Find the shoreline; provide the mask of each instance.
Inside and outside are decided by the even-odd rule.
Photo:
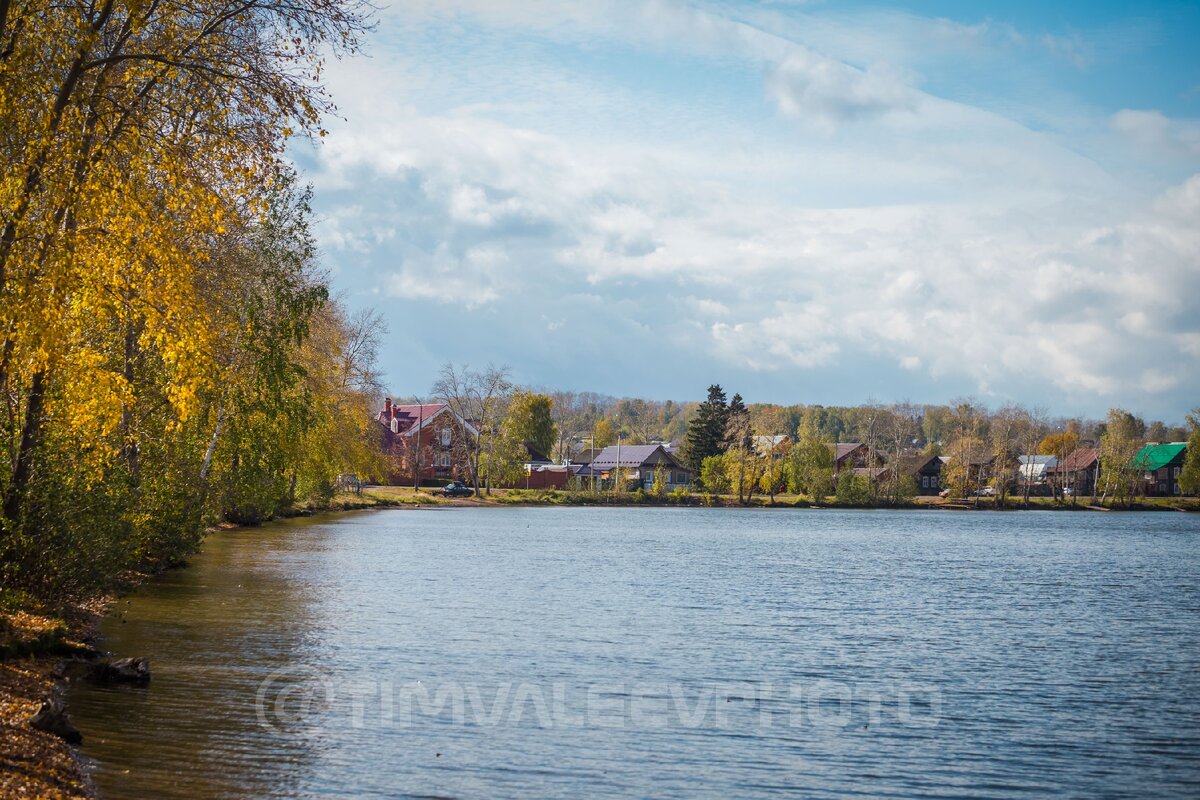
[[[107,596],[71,606],[62,619],[21,612],[4,615],[3,646],[0,650],[0,797],[91,798],[96,796],[84,759],[77,747],[55,734],[34,728],[30,723],[45,702],[62,703],[66,687],[66,666],[69,661],[94,652],[90,645],[97,633],[100,620],[108,610],[116,596]]]
[[[117,600],[135,591],[144,580],[167,570],[187,568],[187,561],[157,571],[128,574],[125,584],[109,594],[67,606],[59,617],[24,611],[0,612],[0,798],[49,798],[53,800],[91,800],[97,796],[84,755],[78,747],[53,733],[34,728],[30,723],[46,701],[63,703],[67,680],[67,665],[73,661],[93,659],[103,653],[94,647],[99,635],[99,625]],[[302,517],[317,517],[363,510],[403,507],[409,504],[378,498],[362,499],[342,495],[323,508],[300,507],[286,510],[267,522]],[[206,529],[205,538],[213,533],[261,527],[223,523]],[[70,708],[64,706],[69,720]]]
[[[831,497],[817,504],[802,496],[778,494],[774,500],[756,495],[745,505],[730,495],[711,496],[703,494],[658,497],[648,493],[628,492],[621,493],[531,489],[494,489],[492,495],[466,498],[444,498],[433,495],[430,488],[413,489],[409,486],[371,486],[363,489],[363,496],[376,502],[364,502],[356,508],[493,507],[641,507],[670,508],[781,509],[903,511],[926,510],[988,512],[1032,511],[1097,512],[1165,512],[1200,513],[1200,498],[1186,497],[1142,498],[1130,504],[1101,503],[1098,497],[1080,497],[1076,503],[1059,501],[1046,497],[1031,497],[1027,507],[1021,497],[1008,497],[1002,507],[997,507],[994,498],[986,497],[961,499],[921,496],[905,503],[845,504]]]

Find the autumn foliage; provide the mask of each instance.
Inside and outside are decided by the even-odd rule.
[[[329,297],[308,232],[308,199],[281,157],[290,135],[321,136],[321,116],[331,108],[319,82],[323,56],[353,51],[364,28],[363,8],[348,0],[28,2],[0,0],[0,390],[3,460],[0,466],[0,584],[8,594],[48,600],[93,592],[128,567],[177,559],[194,547],[204,522],[220,517],[258,521],[292,500],[328,497],[337,474],[371,467],[366,411],[377,323],[371,318],[352,319]]]

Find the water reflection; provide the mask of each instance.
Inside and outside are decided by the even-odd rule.
[[[1200,518],[1182,515],[872,513],[540,508],[395,511],[289,523],[213,536],[190,568],[152,581],[104,628],[105,646],[122,655],[150,655],[155,675],[148,690],[77,686],[69,699],[107,797],[516,796],[730,797],[887,795],[1010,796],[1036,794],[1179,796],[1200,779]]]
[[[95,780],[105,797],[230,797],[295,795],[305,765],[313,763],[322,744],[318,719],[308,718],[302,726],[267,728],[260,725],[254,701],[256,688],[271,671],[321,661],[320,632],[312,626],[315,595],[304,579],[304,565],[320,561],[329,545],[328,526],[299,521],[212,536],[190,568],[172,571],[156,578],[103,623],[103,646],[119,653],[148,654],[153,662],[150,688],[75,686],[68,701],[85,737],[85,753],[95,764]]]

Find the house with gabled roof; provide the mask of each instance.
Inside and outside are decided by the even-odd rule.
[[[1173,443],[1147,443],[1132,459],[1130,466],[1143,474],[1142,486],[1145,496],[1176,496],[1181,494],[1179,480],[1186,458],[1187,442],[1175,442]]]
[[[677,487],[689,487],[694,477],[690,470],[661,444],[647,445],[611,445],[593,454],[586,465],[581,465],[576,475],[585,485],[594,479],[598,488],[611,488],[611,481],[617,480],[617,476],[648,491],[652,490],[656,473],[662,469],[668,492]]]
[[[859,469],[871,466],[878,467],[883,465],[885,461],[881,453],[875,452],[873,460],[871,456],[870,449],[865,443],[851,442],[828,445],[833,449],[835,474],[839,473],[844,469]]]
[[[479,432],[471,422],[463,419],[444,403],[418,404],[393,404],[391,398],[386,398],[383,409],[377,414],[376,421],[380,427],[381,445],[391,461],[388,479],[393,484],[464,479],[468,473],[467,462],[472,442]]]
[[[1070,489],[1074,495],[1094,495],[1098,481],[1100,464],[1100,450],[1095,447],[1077,447],[1050,470],[1050,479],[1061,489]]]
[[[1051,473],[1058,463],[1057,457],[1050,455],[1018,455],[1018,478],[1021,483],[1033,485],[1045,485]]]
[[[938,456],[932,455],[909,455],[900,457],[895,460],[895,466],[901,477],[910,476],[914,479],[917,490],[920,495],[936,495],[940,492],[941,472],[946,460]]]
[[[537,449],[533,442],[525,442],[524,447],[526,454],[525,463],[537,466],[554,464],[552,460],[548,455]]]

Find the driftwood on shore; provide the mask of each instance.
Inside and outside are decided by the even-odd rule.
[[[61,697],[57,691],[44,701],[36,714],[29,719],[30,726],[37,730],[53,734],[71,744],[78,744],[82,742],[82,734],[72,723]]]
[[[117,659],[102,659],[89,665],[88,677],[96,682],[105,683],[120,683],[136,685],[148,685],[151,677],[148,658],[143,657],[133,657]]]

